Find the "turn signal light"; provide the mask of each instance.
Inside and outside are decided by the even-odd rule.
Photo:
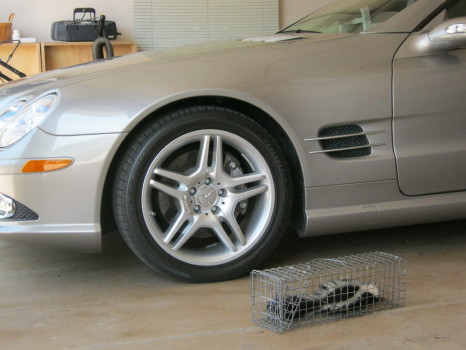
[[[23,166],[22,171],[24,173],[28,173],[47,172],[59,170],[66,168],[73,163],[73,159],[39,159],[37,160],[30,160]]]

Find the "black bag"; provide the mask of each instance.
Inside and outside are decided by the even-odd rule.
[[[58,41],[78,42],[83,41],[95,41],[99,36],[99,22],[96,18],[96,12],[94,8],[75,8],[73,14],[73,21],[60,21],[52,23],[51,34],[52,39]],[[119,34],[117,31],[116,23],[113,21],[105,21],[104,23],[103,34],[105,38],[112,40],[116,39]],[[82,18],[77,20],[76,17],[76,13],[83,13]],[[89,13],[89,19],[83,19]]]

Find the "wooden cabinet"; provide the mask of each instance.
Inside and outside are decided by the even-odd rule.
[[[43,42],[39,43],[21,43],[17,48],[9,62],[10,65],[29,76],[55,69],[92,61],[92,48],[93,42]],[[120,56],[137,51],[136,43],[132,41],[117,41],[111,41],[113,47],[115,56]],[[16,46],[14,43],[2,43],[0,46],[0,58],[6,62]],[[0,71],[13,79],[20,78],[6,69],[0,66]]]
[[[41,42],[42,71],[46,71],[61,68],[91,61],[93,60],[92,51],[93,42]],[[131,41],[111,41],[114,51],[114,56],[120,56],[137,51],[135,42]]]
[[[13,53],[17,43],[2,43],[0,46],[0,59],[5,62],[22,72],[28,76],[40,73],[42,71],[41,62],[41,49],[39,43],[22,43],[17,47],[15,52]],[[0,66],[0,71],[12,79],[18,79],[19,77],[6,68]],[[9,57],[13,52],[12,58],[8,61]]]

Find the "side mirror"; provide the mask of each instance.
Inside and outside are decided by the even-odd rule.
[[[417,33],[413,33],[397,54],[397,58],[412,57],[442,53],[457,49],[466,48],[466,17],[459,17],[457,18],[445,21],[429,31],[424,31]]]
[[[429,41],[434,48],[437,46],[441,46],[447,49],[452,49],[466,47],[466,17],[458,17],[460,18],[451,19],[442,23],[429,32],[428,35]]]

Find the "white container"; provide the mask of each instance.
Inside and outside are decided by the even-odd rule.
[[[19,41],[21,38],[20,31],[17,29],[13,29],[12,38],[13,41]]]

